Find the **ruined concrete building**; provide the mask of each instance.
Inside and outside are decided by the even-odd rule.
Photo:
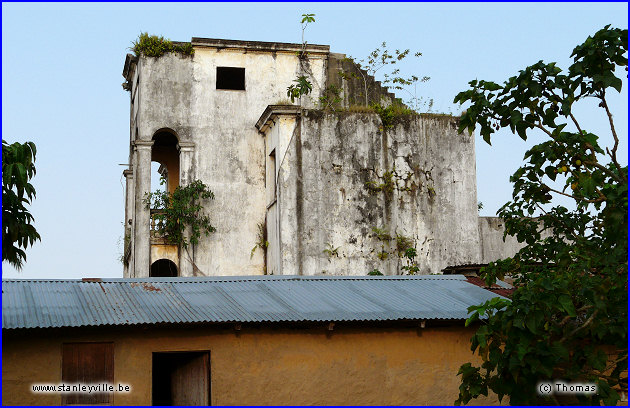
[[[170,53],[157,57],[127,55],[123,73],[131,97],[129,169],[125,170],[126,184],[124,277],[218,275],[364,275],[375,269],[386,275],[406,273],[410,268],[420,274],[438,273],[447,266],[484,263],[515,252],[515,242],[503,243],[500,219],[478,218],[474,137],[457,132],[458,117],[429,114],[403,116],[385,125],[377,113],[351,107],[363,99],[364,84],[359,75],[349,75],[358,69],[341,54],[330,53],[329,46],[295,44],[192,38],[193,57]],[[216,198],[203,204],[217,230],[186,251],[156,233],[151,210],[145,203],[146,194],[151,190],[151,162],[159,162],[169,191],[198,179],[209,186]],[[298,76],[306,76],[312,84],[312,92],[294,104],[286,103],[287,88]],[[386,105],[393,100],[393,94],[369,77],[369,99]],[[331,85],[342,91],[336,109],[320,109]],[[415,248],[416,257],[404,256],[408,248]]]

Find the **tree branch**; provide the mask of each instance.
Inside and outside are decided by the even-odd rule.
[[[604,196],[598,189],[599,195],[600,193],[600,198],[591,200],[581,197],[576,196],[562,192],[558,190],[551,188],[547,186],[549,189],[549,191],[571,198],[577,201],[578,200],[588,203],[592,203],[601,202],[606,200],[606,196]]]
[[[575,125],[580,135],[584,133],[583,132],[579,124],[576,119],[572,113],[569,113],[570,117]]]
[[[617,160],[616,154],[619,143],[619,138],[618,138],[614,124],[613,118],[605,98],[605,89],[601,94],[600,98],[602,102],[601,105],[605,110],[608,117],[611,130],[614,140],[614,145],[612,149],[612,152],[606,149],[613,162],[619,173],[624,180],[626,179]]]
[[[562,343],[568,339],[574,336],[578,331],[582,330],[591,324],[598,313],[597,309],[581,326],[579,326],[566,336],[565,336],[558,342]]]
[[[609,169],[602,165],[596,161],[584,161],[582,162],[586,165],[590,165],[599,169],[608,175],[616,181],[622,183],[626,181],[625,178],[621,178]],[[623,175],[623,172],[621,170],[620,175],[624,176]]]

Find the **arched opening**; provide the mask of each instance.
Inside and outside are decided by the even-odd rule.
[[[167,129],[157,131],[153,138],[154,143],[152,149],[152,172],[151,177],[152,191],[159,189],[163,189],[172,193],[179,185],[179,153],[177,148],[178,142],[177,136],[171,131]],[[161,183],[162,178],[166,183]]]
[[[177,267],[173,261],[166,259],[160,259],[156,261],[151,265],[150,273],[150,277],[178,277],[178,271]]]

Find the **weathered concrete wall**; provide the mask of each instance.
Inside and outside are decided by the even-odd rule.
[[[267,105],[286,99],[286,89],[298,75],[308,74],[313,85],[313,92],[302,99],[302,106],[314,106],[326,81],[326,53],[309,53],[309,61],[301,61],[294,52],[260,52],[249,49],[227,49],[197,46],[193,57],[183,57],[173,54],[167,54],[159,58],[140,57],[138,63],[138,87],[132,108],[132,128],[138,128],[137,139],[149,141],[160,129],[170,129],[176,134],[180,143],[190,144],[192,150],[189,163],[180,162],[182,180],[201,179],[215,193],[215,200],[205,203],[216,231],[189,251],[198,269],[181,268],[182,274],[225,275],[255,275],[264,273],[264,260],[262,251],[256,251],[250,259],[250,253],[256,243],[257,225],[265,221],[265,151],[264,140],[253,125]],[[216,70],[218,66],[245,68],[245,91],[216,89]],[[139,222],[133,227],[148,235],[148,225]],[[142,213],[142,199],[136,199],[134,214]],[[149,276],[144,267],[134,275],[129,271],[127,276]],[[135,164],[133,174],[139,174],[141,164]],[[149,248],[137,250],[149,258]],[[132,164],[138,160],[132,156]]]
[[[152,352],[210,351],[211,405],[449,405],[457,398],[460,379],[456,374],[462,363],[479,361],[470,351],[471,328],[458,327],[396,328],[351,328],[339,323],[331,333],[324,328],[282,329],[257,329],[244,327],[242,331],[210,329],[88,329],[33,333],[25,335],[3,334],[2,389],[3,405],[61,405],[61,394],[36,394],[31,392],[32,383],[61,383],[61,344],[69,342],[114,342],[114,383],[131,384],[132,392],[114,394],[113,405],[151,405],[152,371]],[[472,404],[494,404],[498,401],[493,397],[480,399]]]
[[[195,84],[191,119],[196,132],[196,177],[207,183],[217,196],[210,206],[213,222],[218,231],[202,241],[195,251],[195,261],[203,273],[209,275],[254,275],[263,273],[263,251],[256,251],[250,260],[251,249],[255,246],[258,227],[265,219],[265,151],[264,140],[254,126],[262,111],[270,104],[286,98],[286,89],[299,72],[299,62],[295,54],[245,53],[241,51],[217,51],[213,49],[198,49],[195,54],[194,75]],[[199,84],[214,84],[217,65],[246,67],[246,91],[213,90]],[[324,80],[323,59],[318,60],[313,57],[310,65],[315,77],[314,88]]]
[[[357,69],[340,54],[329,54],[326,47],[317,46],[305,61],[298,58],[290,44],[227,42],[223,40],[197,40],[193,58],[167,54],[159,58],[140,57],[128,77],[131,89],[131,161],[134,173],[129,176],[132,198],[127,200],[127,217],[131,217],[132,258],[124,273],[128,277],[146,277],[157,252],[149,249],[149,215],[142,198],[150,186],[146,152],[157,131],[168,129],[178,137],[180,183],[200,178],[214,192],[217,199],[204,203],[217,231],[178,257],[181,275],[334,274],[364,275],[375,268],[388,275],[400,273],[404,263],[396,249],[395,240],[379,241],[373,232],[373,227],[412,239],[418,254],[419,273],[437,273],[446,266],[495,260],[498,255],[513,254],[513,244],[499,242],[500,234],[477,219],[474,138],[456,132],[456,118],[436,115],[403,118],[392,128],[384,129],[377,114],[305,112],[300,118],[284,116],[276,120],[263,138],[254,125],[267,107],[286,99],[286,88],[298,75],[309,75],[314,91],[300,102],[306,108],[318,106],[318,98],[327,85],[335,84],[344,88],[344,107],[357,102],[363,83],[337,72]],[[216,90],[216,67],[245,67],[245,90]],[[373,97],[390,100],[394,96],[370,78]],[[268,247],[266,251],[257,248],[259,224],[266,224]],[[197,269],[188,261],[192,257]]]
[[[474,138],[457,132],[457,118],[441,116],[404,117],[390,129],[383,129],[379,115],[350,113],[326,114],[319,111],[305,111],[292,133],[286,155],[278,164],[278,198],[280,225],[282,274],[305,274],[364,275],[375,268],[387,275],[399,274],[404,263],[397,252],[395,240],[379,241],[373,232],[373,228],[386,229],[393,238],[397,235],[411,238],[418,254],[416,261],[422,274],[435,273],[449,265],[479,262],[479,246],[477,213]],[[387,182],[387,172],[392,173],[394,180]]]
[[[481,263],[487,263],[506,258],[511,257],[517,253],[520,249],[524,247],[524,243],[519,243],[515,237],[509,236],[503,237],[505,229],[504,221],[498,217],[479,217],[479,230],[481,258]]]

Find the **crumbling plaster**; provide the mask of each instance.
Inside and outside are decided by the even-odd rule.
[[[286,99],[286,87],[305,69],[311,73],[314,91],[302,100],[303,106],[314,106],[325,81],[326,53],[312,53],[307,63],[302,63],[294,52],[262,52],[233,48],[196,47],[194,57],[183,57],[171,53],[158,58],[139,57],[137,65],[137,90],[133,86],[136,104],[132,109],[132,128],[139,130],[134,141],[150,141],[158,130],[169,129],[176,134],[180,143],[188,143],[193,146],[190,164],[180,163],[180,181],[200,179],[215,193],[215,200],[207,202],[207,207],[217,231],[188,250],[197,268],[181,268],[182,275],[234,275],[263,274],[263,252],[257,251],[249,258],[256,241],[257,224],[264,222],[266,210],[265,199],[265,144],[254,124],[267,105]],[[245,67],[246,91],[215,89],[217,66]],[[151,184],[146,182],[137,190],[134,209],[137,220],[133,228],[145,230],[144,221],[148,216],[143,199]],[[134,276],[146,276],[143,266],[150,262],[147,248],[135,251],[135,260],[141,271]],[[135,173],[140,174],[146,165],[138,163],[138,157],[132,157]]]
[[[285,159],[279,163],[278,198],[280,218],[280,270],[303,274],[364,275],[375,268],[387,275],[400,274],[402,260],[395,252],[396,242],[383,243],[375,238],[372,228],[386,229],[393,237],[397,234],[413,238],[418,255],[416,261],[422,274],[437,272],[449,265],[479,262],[479,249],[474,152],[474,138],[456,133],[457,118],[445,116],[411,116],[403,118],[391,129],[383,128],[379,117],[375,114],[344,113],[338,114],[306,110],[296,122]],[[378,177],[395,168],[397,174],[408,179],[406,185],[400,181],[390,194],[384,191],[371,191],[365,186],[369,181],[383,182]],[[387,259],[381,260],[377,256],[383,247],[389,253]],[[329,252],[334,249],[338,249],[336,255]]]
[[[316,274],[363,275],[375,269],[387,275],[402,273],[403,260],[395,250],[395,241],[379,242],[372,231],[375,227],[413,239],[417,254],[418,273],[438,273],[446,266],[484,262],[513,254],[518,246],[510,241],[504,246],[497,240],[503,229],[478,220],[474,137],[457,133],[457,118],[443,115],[416,115],[399,118],[392,128],[385,127],[376,113],[352,113],[349,105],[356,102],[362,84],[337,74],[339,70],[357,69],[340,54],[329,53],[327,46],[308,45],[308,59],[297,57],[302,45],[193,38],[194,56],[166,54],[159,58],[127,56],[124,74],[131,90],[130,153],[131,172],[127,174],[126,226],[131,230],[131,257],[123,272],[127,278],[149,276],[149,266],[159,251],[149,249],[149,211],[144,200],[150,188],[150,164],[153,135],[162,130],[172,131],[178,139],[180,185],[199,178],[215,193],[215,200],[203,203],[217,232],[202,237],[199,244],[178,252],[180,276],[203,275]],[[245,67],[245,90],[216,90],[216,67]],[[331,83],[344,90],[341,112],[325,112],[315,109],[324,89]],[[313,92],[286,107],[286,89],[299,75],[307,75],[313,84]],[[367,188],[385,183],[385,173],[395,171],[401,179],[394,190]],[[390,101],[395,97],[377,82],[371,82],[375,98]],[[259,246],[259,224],[264,226],[268,247]],[[385,249],[387,258],[376,256]]]

